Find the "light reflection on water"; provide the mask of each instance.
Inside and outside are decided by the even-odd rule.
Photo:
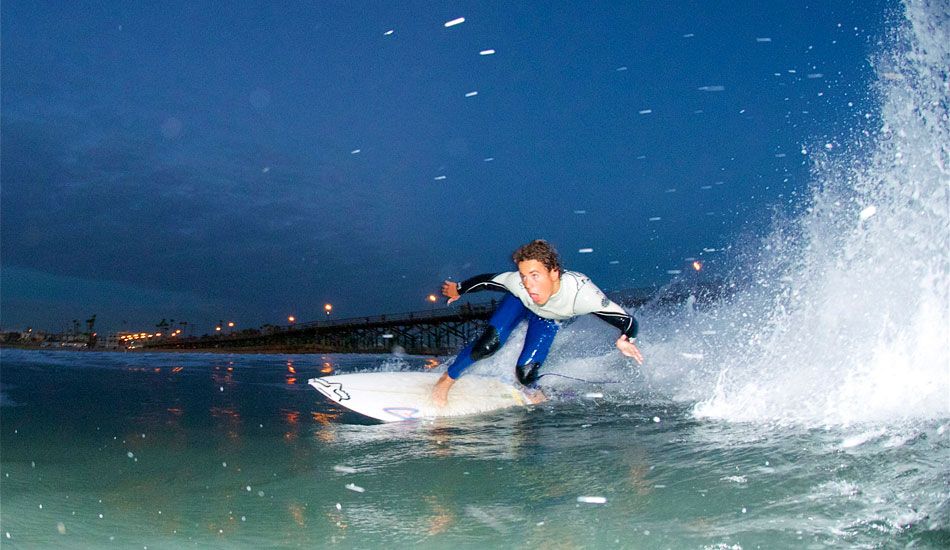
[[[667,405],[647,407],[617,399],[564,401],[526,409],[511,409],[474,417],[387,424],[370,423],[325,401],[307,385],[286,383],[289,361],[301,381],[333,362],[336,371],[377,370],[393,358],[382,356],[336,357],[141,355],[68,354],[70,358],[4,353],[4,388],[19,405],[2,409],[2,535],[4,548],[155,548],[370,547],[693,548],[731,546],[781,548],[852,546],[904,547],[911,539],[901,521],[919,524],[946,499],[939,490],[947,448],[947,429],[936,425],[902,432],[888,430],[856,434],[808,429],[774,431],[767,426],[697,421],[688,409]],[[422,370],[426,360],[400,358],[399,369],[414,366]],[[910,502],[920,510],[920,517],[899,516]],[[920,487],[935,487],[930,497],[912,492]]]

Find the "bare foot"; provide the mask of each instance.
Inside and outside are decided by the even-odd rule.
[[[448,392],[451,386],[455,381],[446,374],[443,374],[433,389],[431,396],[432,400],[437,407],[444,408],[447,404]]]
[[[523,392],[532,404],[538,404],[547,401],[547,399],[543,392],[539,389],[526,388]]]

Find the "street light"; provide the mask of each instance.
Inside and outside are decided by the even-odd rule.
[[[333,308],[331,304],[325,304],[324,308],[326,312],[327,318],[328,320],[330,316],[330,314]]]
[[[430,294],[427,299],[430,303],[430,310],[434,310],[435,303],[437,302],[437,298],[434,294]]]
[[[295,317],[293,316],[289,316],[288,319],[288,320],[292,325],[295,321]]]
[[[234,322],[229,322],[228,325],[229,329],[229,333],[233,335],[233,332]]]

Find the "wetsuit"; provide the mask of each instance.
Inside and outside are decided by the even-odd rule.
[[[536,304],[531,298],[524,286],[519,272],[480,275],[457,284],[459,294],[484,290],[504,291],[509,293],[495,312],[483,334],[472,344],[462,350],[448,369],[448,376],[455,379],[473,362],[489,356],[502,347],[515,326],[523,320],[528,319],[528,327],[524,345],[517,364],[516,372],[519,382],[527,386],[533,386],[538,376],[537,371],[545,359],[559,327],[559,321],[590,313],[615,326],[628,338],[636,337],[638,328],[636,320],[610,299],[583,274],[566,270],[561,274],[559,290],[543,305]]]

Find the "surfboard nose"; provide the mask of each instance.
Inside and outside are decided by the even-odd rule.
[[[342,389],[342,383],[338,382],[328,382],[320,378],[314,378],[308,380],[309,385],[313,386],[317,390],[326,397],[335,401],[342,401],[350,399],[350,397],[348,393]]]

